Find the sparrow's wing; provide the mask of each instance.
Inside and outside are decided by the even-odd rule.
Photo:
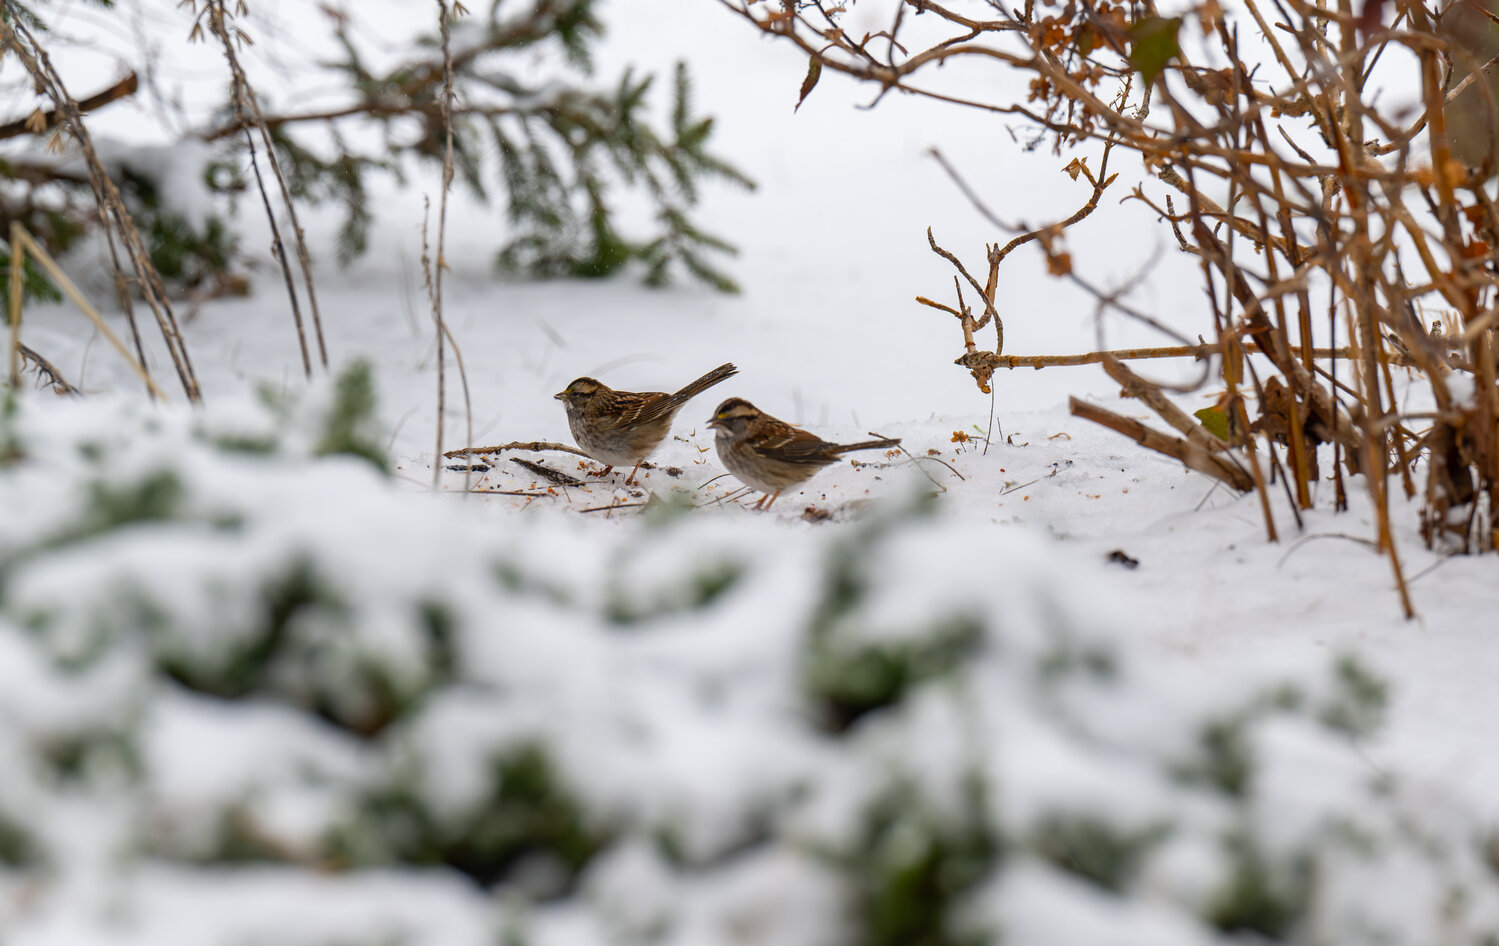
[[[748,443],[755,451],[765,456],[791,463],[823,466],[836,461],[836,446],[806,431],[783,424],[767,425],[749,436]]]
[[[616,392],[619,396],[614,406],[616,410],[601,414],[600,420],[605,426],[616,429],[626,429],[673,415],[680,405],[664,392],[646,392],[642,393]]]

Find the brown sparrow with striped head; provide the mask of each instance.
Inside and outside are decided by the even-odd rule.
[[[736,374],[738,369],[730,362],[716,368],[674,393],[616,391],[592,378],[580,376],[554,397],[564,402],[571,431],[576,442],[589,456],[606,465],[606,475],[615,465],[634,464],[625,485],[632,485],[639,466],[668,435],[675,415],[692,397]]]
[[[781,492],[805,482],[822,468],[838,461],[844,453],[860,450],[889,448],[899,445],[900,439],[884,439],[848,444],[834,444],[764,413],[742,398],[730,398],[720,405],[708,425],[716,430],[716,447],[719,458],[726,468],[745,484],[764,493],[754,509],[769,509]]]

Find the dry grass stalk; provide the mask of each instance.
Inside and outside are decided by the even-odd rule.
[[[233,22],[225,0],[208,0],[203,9],[211,32],[219,40],[232,75],[233,99],[239,126],[243,129],[250,156],[250,161],[272,233],[272,251],[282,269],[291,306],[306,377],[311,377],[311,364],[300,304],[278,224],[262,177],[251,127],[258,131],[292,229],[320,362],[325,371],[329,365],[309,253],[297,211],[268,126],[260,109],[257,96],[239,60],[236,45],[249,42],[248,35]],[[236,14],[243,15],[247,12],[242,0],[236,0]],[[202,35],[195,25],[194,36]]]
[[[19,223],[13,223],[11,230],[11,249],[8,291],[9,340],[8,353],[8,377],[12,390],[20,390],[20,335],[24,290],[24,253],[16,237],[19,227]]]
[[[466,440],[472,441],[473,435],[473,416],[471,395],[461,350],[456,338],[445,320],[439,321],[439,326],[443,335],[451,346],[453,355],[459,376],[464,402]],[[465,480],[464,489],[468,492],[470,485],[469,471],[465,471]]]
[[[118,189],[100,161],[89,132],[82,120],[82,109],[70,95],[46,52],[23,22],[0,18],[0,45],[15,52],[40,91],[52,100],[55,113],[61,117],[61,124],[79,145],[99,209],[116,275],[116,286],[134,338],[139,359],[144,363],[144,353],[130,300],[131,279],[120,264],[115,239],[124,245],[134,273],[133,284],[151,309],[184,391],[191,402],[201,401],[201,394],[188,352],[160,277]]]
[[[22,299],[25,260],[29,256],[35,259],[62,291],[85,315],[132,370],[143,382],[153,397],[166,400],[166,396],[156,384],[144,362],[136,360],[103,318],[56,262],[19,222],[12,221],[10,235],[11,259],[9,309],[11,323],[10,344],[10,374],[12,387],[19,390],[19,359],[24,349],[20,342],[23,312]],[[52,378],[52,386],[57,387],[59,382],[73,393],[78,391],[63,380],[57,370],[38,355],[31,353],[30,358]]]
[[[445,138],[438,221],[436,264],[428,258],[426,225],[424,218],[422,262],[436,331],[437,386],[436,442],[434,455],[443,456],[446,373],[445,343],[451,336],[443,317],[442,292],[446,267],[445,252],[446,215],[449,194],[454,175],[453,86],[453,59],[451,50],[450,15],[447,0],[437,0],[443,63],[443,86],[440,104]],[[472,415],[467,382],[459,357],[459,368],[463,378],[468,440],[472,441]],[[437,487],[441,467],[435,463],[433,487]],[[465,493],[469,487],[467,471],[465,477]]]

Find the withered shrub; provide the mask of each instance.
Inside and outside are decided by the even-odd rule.
[[[1480,0],[1459,0],[1432,8],[1409,0],[1244,0],[1227,8],[1214,0],[1162,11],[1153,0],[1023,0],[1023,5],[899,0],[888,29],[866,36],[844,31],[849,3],[794,0],[753,4],[720,0],[763,32],[800,47],[810,57],[803,98],[828,69],[880,87],[983,113],[1073,159],[1066,169],[1091,188],[1084,206],[1055,224],[1002,238],[985,247],[986,279],[975,278],[953,252],[931,243],[958,271],[956,304],[917,300],[957,317],[963,334],[962,365],[985,392],[996,368],[1100,361],[1128,395],[1147,403],[1177,434],[1167,434],[1075,398],[1072,409],[1241,490],[1258,492],[1270,538],[1274,539],[1273,503],[1310,509],[1316,476],[1331,476],[1338,508],[1346,506],[1346,475],[1361,474],[1377,511],[1379,544],[1389,555],[1407,612],[1411,613],[1388,516],[1391,492],[1422,496],[1422,531],[1428,546],[1455,551],[1491,551],[1499,542],[1493,511],[1499,495],[1499,395],[1494,378],[1499,214],[1491,188],[1497,160],[1494,67],[1499,64],[1499,17]],[[1146,176],[1131,194],[1152,207],[1181,250],[1198,258],[1206,290],[1201,344],[1177,335],[1172,348],[1035,358],[1005,354],[999,265],[1018,246],[1038,241],[1052,274],[1087,289],[1104,307],[1170,330],[1079,272],[1066,248],[1066,230],[1092,213],[1117,178],[1107,167],[1116,148],[1138,154]],[[1222,385],[1216,405],[1191,416],[1123,364],[1128,357],[1212,356],[1203,384]],[[1027,98],[984,92],[1017,87],[1012,81],[945,83],[936,70],[960,59],[980,68],[1029,76]],[[982,350],[974,333],[993,326],[995,347]],[[998,229],[1005,225],[974,196],[973,201]]]

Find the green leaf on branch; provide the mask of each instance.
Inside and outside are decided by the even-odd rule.
[[[1226,443],[1229,439],[1229,428],[1227,414],[1220,408],[1216,406],[1211,406],[1199,410],[1194,413],[1207,431]]]
[[[821,59],[814,57],[809,60],[808,70],[801,85],[798,101],[793,112],[799,111],[801,105],[817,84],[822,70]]]
[[[1172,59],[1180,55],[1179,30],[1182,23],[1182,17],[1167,18],[1156,16],[1148,16],[1136,22],[1129,31],[1132,42],[1128,60],[1131,66],[1139,72],[1147,85],[1153,83]]]

